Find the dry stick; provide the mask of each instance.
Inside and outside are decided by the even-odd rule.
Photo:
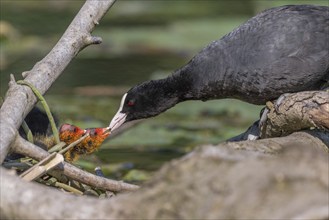
[[[94,187],[114,192],[129,191],[133,191],[139,189],[139,186],[122,182],[123,181],[118,181],[112,180],[94,175],[88,172],[82,170],[66,162],[64,162],[63,170],[63,174],[71,178],[72,179]],[[15,140],[15,142],[13,145],[13,151],[27,156],[37,160],[41,160],[49,155],[49,153],[20,137]]]
[[[60,151],[57,153],[63,154],[78,144],[87,137],[89,136],[89,134],[85,134],[85,135],[81,137],[77,140],[73,142],[69,145],[63,149],[62,149],[66,144],[63,142],[59,142],[61,143],[57,144],[48,150],[49,154],[50,153],[57,151]]]
[[[66,184],[58,182],[55,182],[53,185],[56,187],[65,189],[65,190],[73,193],[79,195],[84,195],[82,194],[84,193],[79,190]]]
[[[64,160],[63,155],[62,155],[55,152],[48,156],[20,175],[24,180],[30,181],[34,180],[42,175],[43,175],[55,168],[57,165],[61,164]]]
[[[33,85],[43,95],[59,76],[71,61],[81,50],[89,45],[102,43],[100,37],[94,37],[90,34],[115,1],[116,0],[101,1],[87,0],[67,29],[61,38],[51,51],[29,71],[22,74],[25,81]],[[6,96],[0,110],[0,163],[3,162],[9,150],[17,135],[17,130],[22,123],[24,118],[33,107],[37,100],[32,91],[23,86],[17,85],[15,79],[11,78]]]
[[[63,154],[68,151],[68,150],[72,148],[78,144],[82,141],[89,136],[89,134],[85,134],[85,135],[81,137],[77,140],[73,142],[69,145],[63,149],[58,152],[59,154]]]
[[[64,142],[60,142],[60,143],[53,146],[47,151],[50,153],[52,153],[60,150],[64,148],[63,147],[67,144]]]

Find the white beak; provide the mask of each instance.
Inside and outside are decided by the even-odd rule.
[[[125,121],[125,119],[127,115],[125,113],[117,112],[113,119],[112,120],[109,126],[109,128],[111,131],[112,132],[117,128],[121,126]]]
[[[125,99],[127,95],[127,94],[128,93],[124,94],[123,98],[122,98],[118,112],[117,112],[110,123],[109,127],[107,128],[111,130],[111,132],[119,127],[124,123],[127,116],[127,114],[121,112],[125,101]]]

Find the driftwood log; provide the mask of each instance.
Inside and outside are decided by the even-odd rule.
[[[270,111],[267,122],[262,129],[264,137],[281,136],[285,137],[230,143],[224,143],[217,146],[203,146],[183,157],[167,164],[147,183],[139,190],[106,200],[68,195],[52,188],[31,182],[26,182],[3,168],[1,168],[0,219],[157,219],[161,218],[170,219],[325,219],[329,218],[328,204],[329,170],[328,147],[324,144],[328,137],[328,93],[324,91],[315,91],[288,95],[277,108],[268,105]],[[100,43],[101,39],[90,35],[91,31],[114,2],[114,0],[102,1],[87,0],[82,8],[53,50],[30,71],[23,74],[24,79],[35,86],[41,93],[45,93],[50,86],[78,52],[88,45]],[[17,85],[13,78],[0,111],[0,162],[2,163],[10,149],[39,160],[48,155],[46,152],[19,138],[17,130],[26,115],[35,104],[36,98],[27,87]],[[99,188],[114,187],[118,191],[125,190],[135,190],[137,187],[122,183],[107,181],[91,176]],[[83,178],[76,176],[76,168],[64,162],[63,170],[64,174],[80,181],[89,174],[83,174]],[[321,129],[304,132],[294,132],[297,130],[313,128]]]
[[[226,140],[232,142],[241,141],[251,139],[256,137],[265,138],[285,136],[297,131],[305,130],[307,132],[317,136],[329,147],[329,90],[320,90],[318,91],[306,91],[297,93],[285,94],[273,103],[271,102],[267,102],[266,107],[268,111],[265,121],[261,123],[260,120],[254,122],[244,133]]]
[[[269,112],[267,115],[267,120],[261,129],[261,137],[263,138],[283,136],[290,134],[295,131],[307,129],[311,128],[315,128],[329,131],[329,91],[308,91],[292,94],[286,94],[281,97],[277,102],[281,103],[274,105],[270,102],[268,102],[267,107],[269,108]]]

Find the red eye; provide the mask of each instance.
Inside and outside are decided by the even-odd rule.
[[[134,106],[135,102],[134,104],[134,101],[130,100],[131,101],[128,101],[127,105],[130,106]]]

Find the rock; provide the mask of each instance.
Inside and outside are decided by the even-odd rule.
[[[1,217],[11,219],[15,218],[34,219],[82,218],[87,219],[263,219],[329,219],[329,199],[328,195],[329,183],[329,164],[328,149],[319,138],[304,132],[298,132],[285,137],[253,141],[223,143],[216,146],[211,145],[200,147],[182,158],[167,163],[154,177],[139,190],[131,193],[118,195],[108,200],[66,195],[47,187],[25,182],[1,169]]]
[[[115,217],[127,218],[154,219],[259,219],[325,219],[329,217],[328,205],[329,201],[328,195],[329,179],[328,155],[325,150],[318,148],[306,141],[294,144],[288,143],[277,143],[278,139],[261,140],[267,142],[267,146],[259,141],[253,141],[246,142],[246,147],[236,147],[240,144],[232,143],[223,144],[216,146],[204,146],[182,158],[168,164],[141,190],[131,195],[120,197],[114,202],[118,204],[125,204],[123,208],[115,207],[112,213]],[[307,134],[298,134],[289,136],[294,140],[306,138]]]

